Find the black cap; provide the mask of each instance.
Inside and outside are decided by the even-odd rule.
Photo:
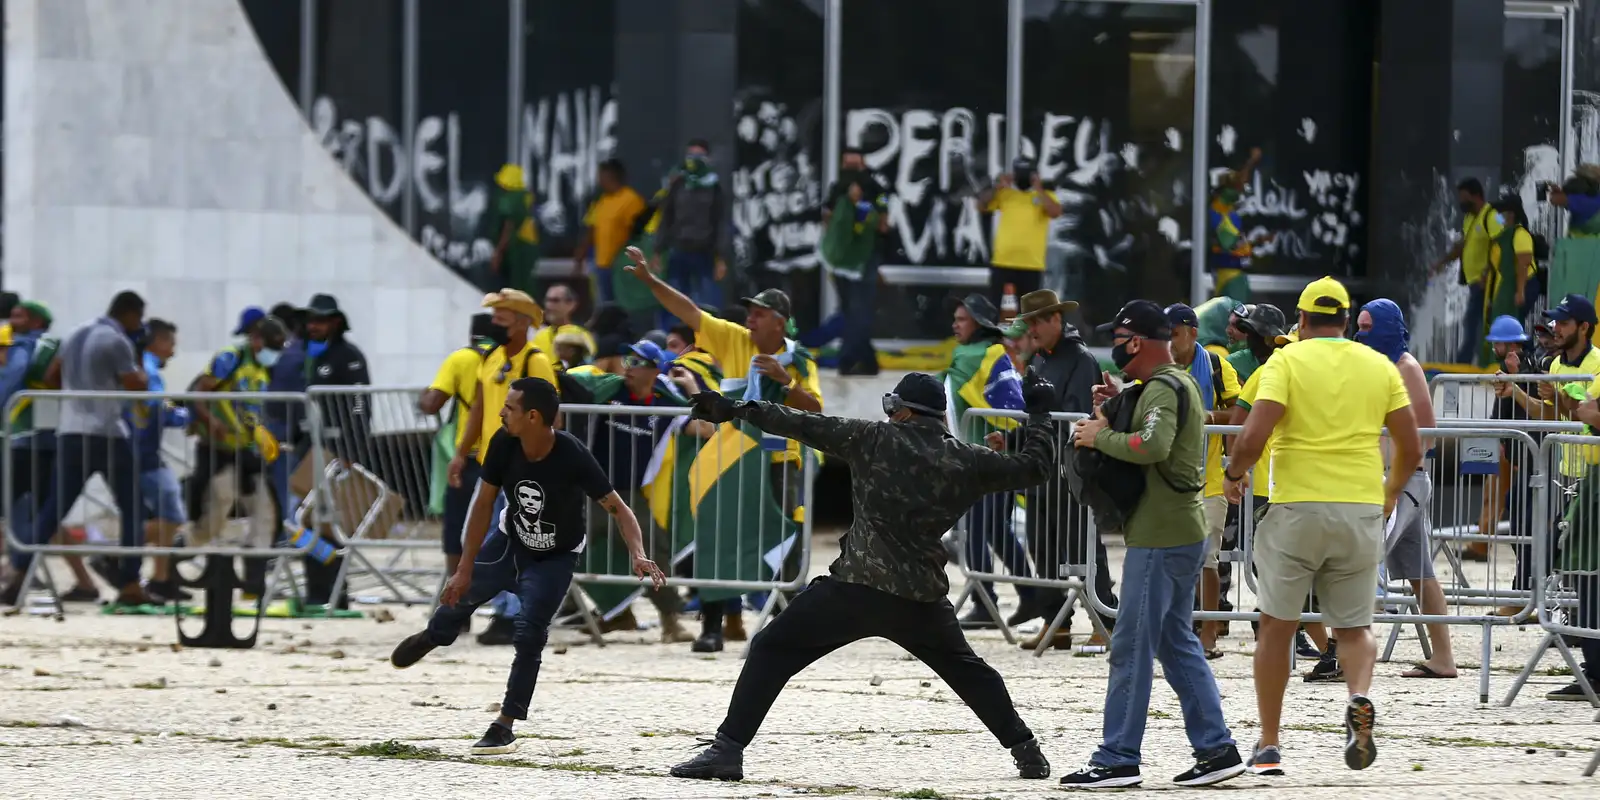
[[[343,321],[347,330],[349,326],[348,319],[339,307],[337,300],[330,294],[316,294],[311,299],[304,310],[308,318],[321,318],[336,317]]]
[[[1592,325],[1597,324],[1596,311],[1592,303],[1585,297],[1580,294],[1567,294],[1557,306],[1547,309],[1544,315],[1556,322],[1569,320],[1580,322],[1586,322]]]
[[[1124,305],[1113,322],[1098,326],[1097,331],[1104,333],[1111,333],[1118,329],[1125,329],[1145,338],[1157,340],[1170,340],[1172,336],[1172,326],[1164,309],[1153,301],[1145,300],[1133,300]]]
[[[912,372],[904,376],[898,383],[894,392],[904,403],[916,406],[938,414],[943,414],[946,410],[946,394],[943,386],[938,379],[928,373]]]
[[[740,302],[747,307],[752,305],[768,309],[787,319],[791,316],[791,307],[790,300],[787,294],[781,290],[773,288],[764,290],[752,297],[742,298]]]
[[[1199,322],[1197,314],[1192,307],[1181,303],[1177,303],[1168,306],[1165,311],[1170,324],[1174,327],[1184,326],[1198,328]]]
[[[1288,326],[1286,317],[1280,309],[1272,305],[1263,303],[1261,304],[1248,304],[1236,312],[1239,318],[1237,325],[1241,330],[1257,334],[1270,344],[1275,341],[1277,337],[1286,335]]]

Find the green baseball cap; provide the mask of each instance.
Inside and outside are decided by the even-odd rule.
[[[53,315],[48,306],[40,302],[30,300],[19,303],[18,306],[31,314],[40,318],[47,324],[53,324]]]

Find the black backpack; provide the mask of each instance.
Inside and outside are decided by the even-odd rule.
[[[1072,447],[1070,451],[1063,461],[1069,491],[1078,502],[1090,508],[1097,528],[1102,532],[1121,532],[1147,489],[1143,466],[1113,458],[1096,449]],[[1143,391],[1149,384],[1140,384],[1129,388],[1104,403],[1102,409],[1112,430],[1123,433],[1132,432],[1138,424],[1133,417]],[[1177,434],[1181,433],[1189,415],[1191,398],[1178,377],[1170,375],[1156,375],[1153,379],[1166,385],[1175,392],[1178,402]],[[1157,462],[1154,472],[1175,492],[1197,492],[1204,488],[1204,480],[1192,486],[1178,485],[1167,473],[1163,465]]]

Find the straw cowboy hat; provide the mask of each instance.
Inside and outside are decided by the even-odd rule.
[[[543,313],[541,307],[526,293],[520,290],[506,288],[499,291],[486,294],[482,302],[482,307],[493,309],[504,309],[532,318],[534,327],[543,325]]]
[[[1015,318],[1019,320],[1026,320],[1048,316],[1057,313],[1065,313],[1075,310],[1079,304],[1074,301],[1061,301],[1054,291],[1048,290],[1039,290],[1024,295],[1019,301],[1019,312]]]

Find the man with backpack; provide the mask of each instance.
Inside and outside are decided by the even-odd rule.
[[[1204,488],[1206,406],[1191,376],[1172,359],[1173,327],[1165,310],[1149,300],[1134,300],[1119,310],[1115,321],[1097,329],[1112,336],[1114,363],[1126,376],[1141,382],[1119,394],[1107,384],[1094,387],[1098,405],[1092,418],[1077,423],[1071,436],[1075,450],[1093,449],[1103,456],[1095,481],[1115,478],[1119,487],[1142,484],[1142,489],[1126,493],[1133,503],[1116,508],[1127,547],[1124,563],[1122,600],[1112,636],[1103,743],[1084,768],[1060,780],[1068,788],[1132,787],[1140,784],[1141,745],[1147,721],[1154,662],[1159,660],[1167,680],[1179,696],[1196,765],[1173,779],[1179,786],[1208,786],[1240,775],[1245,768],[1223,716],[1219,691],[1192,625],[1192,597],[1207,547],[1201,495]],[[1075,452],[1074,469],[1084,462]],[[1098,521],[1107,509],[1096,508]]]
[[[1199,347],[1200,321],[1195,310],[1184,304],[1173,304],[1164,310],[1172,327],[1172,353],[1175,363],[1188,371],[1200,389],[1206,424],[1225,424],[1240,387],[1238,373],[1230,363],[1212,351]],[[1220,556],[1230,505],[1223,496],[1222,482],[1224,444],[1222,435],[1212,435],[1205,439],[1205,486],[1203,492],[1203,510],[1207,542],[1199,592],[1200,608],[1209,611],[1217,610],[1221,601]],[[1200,635],[1208,660],[1221,657],[1216,642],[1219,623],[1207,620],[1201,627]]]

